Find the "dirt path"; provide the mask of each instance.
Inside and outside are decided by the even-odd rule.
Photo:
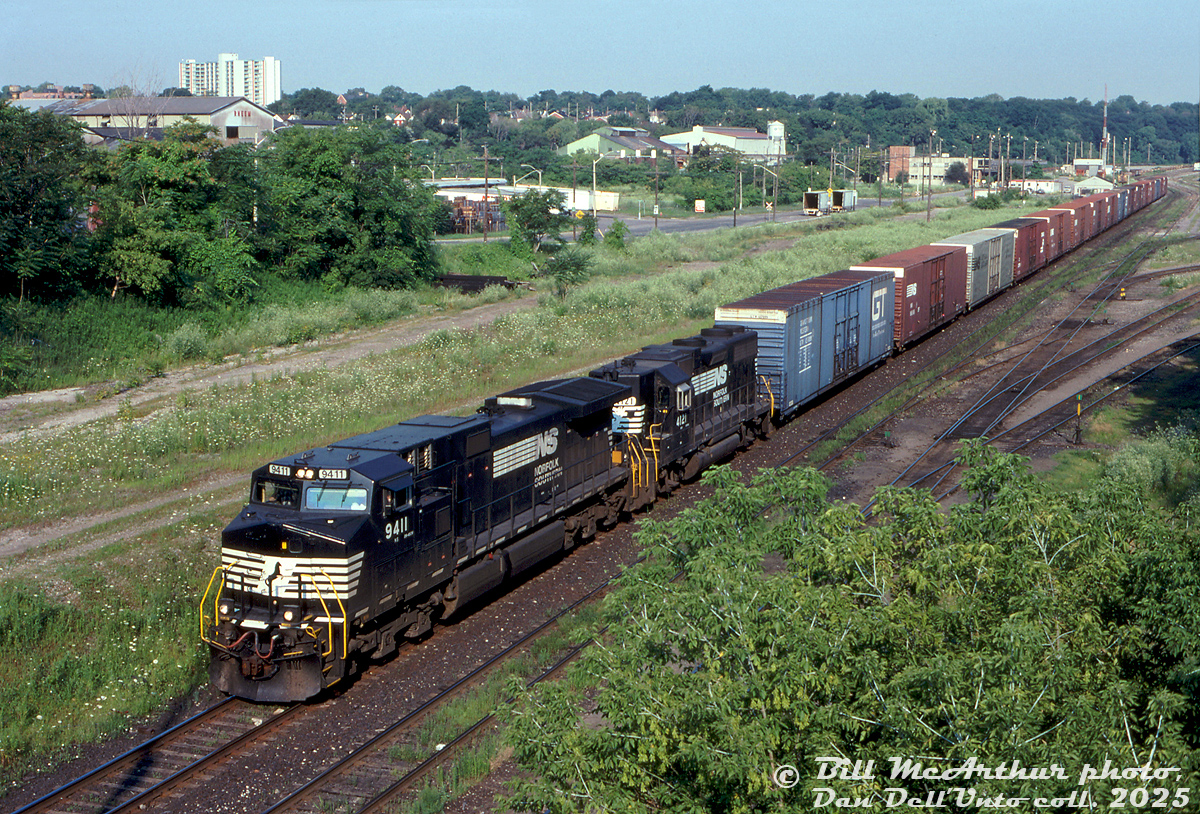
[[[267,350],[253,357],[239,357],[218,365],[198,365],[171,371],[142,385],[96,403],[86,403],[87,388],[79,387],[15,395],[0,399],[0,444],[8,443],[24,435],[40,436],[116,414],[121,405],[127,402],[135,406],[169,398],[185,390],[246,383],[257,377],[284,375],[315,369],[336,367],[352,361],[414,343],[435,331],[474,328],[491,322],[503,315],[537,307],[537,296],[526,294],[520,298],[487,305],[450,315],[434,315],[398,320],[381,327],[337,335],[301,345]]]
[[[24,436],[43,437],[92,421],[114,416],[125,401],[137,406],[159,401],[167,406],[179,392],[222,385],[241,385],[257,377],[287,375],[312,369],[331,368],[413,343],[438,330],[470,329],[485,325],[504,315],[536,308],[537,296],[525,295],[520,298],[483,306],[451,315],[433,315],[396,321],[382,327],[338,335],[301,346],[271,350],[255,357],[241,358],[218,365],[199,365],[177,370],[99,403],[83,402],[84,388],[69,388],[0,398],[0,445]],[[230,489],[245,481],[245,473],[232,473],[153,499],[84,517],[63,518],[0,531],[0,578],[35,573],[49,565],[85,554],[105,545],[148,530],[169,520],[134,522],[114,532],[63,550],[49,551],[12,563],[12,558],[52,542],[175,504],[188,507],[196,498]]]

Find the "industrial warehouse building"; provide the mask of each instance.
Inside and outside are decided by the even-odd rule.
[[[265,108],[243,97],[120,97],[94,100],[61,100],[49,105],[40,105],[41,110],[70,117],[85,127],[84,140],[90,144],[109,144],[139,138],[160,138],[162,129],[189,119],[212,128],[218,138],[228,143],[257,143],[284,123],[280,118]]]
[[[692,130],[663,136],[661,140],[691,155],[704,148],[718,147],[740,153],[743,160],[770,165],[780,164],[786,155],[784,124],[778,121],[770,121],[767,127],[768,132],[764,134],[752,128],[694,126]]]

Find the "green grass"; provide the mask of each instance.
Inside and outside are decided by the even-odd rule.
[[[1145,266],[1149,269],[1155,269],[1186,265],[1200,264],[1200,240],[1191,235],[1182,235],[1165,238],[1155,252],[1148,260]]]
[[[171,700],[187,695],[204,681],[205,665],[197,645],[194,597],[218,556],[219,531],[228,512],[214,508],[191,511],[186,517],[141,538],[102,548],[84,560],[73,560],[50,569],[35,584],[24,578],[0,581],[0,649],[5,654],[0,673],[0,788],[8,789],[22,774],[67,744],[85,742],[126,731],[130,724],[157,712]]]
[[[1046,480],[1057,490],[1070,491],[1101,475],[1144,480],[1138,484],[1149,491],[1154,477],[1149,473],[1158,472],[1160,499],[1175,503],[1187,498],[1194,482],[1193,468],[1183,462],[1189,455],[1175,436],[1180,429],[1194,433],[1200,421],[1195,395],[1200,386],[1200,351],[1193,351],[1175,359],[1152,374],[1126,387],[1123,392],[1084,418],[1082,440],[1087,448],[1062,452],[1054,456],[1059,465],[1046,475]],[[1185,473],[1190,483],[1180,484],[1173,473]],[[1102,394],[1094,391],[1083,398],[1088,401]]]

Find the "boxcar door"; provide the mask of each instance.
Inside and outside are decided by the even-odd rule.
[[[858,366],[859,313],[853,306],[858,294],[856,290],[838,292],[835,297],[833,380],[844,378],[854,372]]]
[[[999,291],[1001,284],[1001,273],[1002,265],[1001,261],[1002,247],[1000,238],[993,238],[987,242],[986,248],[987,256],[988,290],[989,295]]]
[[[935,325],[945,317],[946,270],[946,257],[939,257],[933,265],[929,288],[929,326]]]

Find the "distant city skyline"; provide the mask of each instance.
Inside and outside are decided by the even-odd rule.
[[[9,0],[0,39],[0,80],[5,84],[116,85],[177,86],[179,62],[235,52],[253,60],[270,54],[280,61],[283,93],[315,86],[338,93],[359,86],[374,94],[390,84],[423,95],[461,85],[528,98],[542,90],[639,92],[649,98],[702,86],[770,89],[795,94],[886,92],[931,97],[1003,97],[1103,99],[1106,83],[1110,98],[1127,95],[1154,105],[1200,100],[1200,11],[1193,1],[1171,0],[1150,4],[1119,0],[1098,5],[1074,0],[1053,4],[1016,0],[991,19],[978,4],[936,0],[912,8],[881,0],[861,0],[852,7],[765,1],[746,13],[740,5],[703,0],[661,8],[617,0],[597,9],[540,0],[511,0],[506,4],[434,0],[259,0],[249,20],[244,3],[213,0],[203,10],[136,0]]]

